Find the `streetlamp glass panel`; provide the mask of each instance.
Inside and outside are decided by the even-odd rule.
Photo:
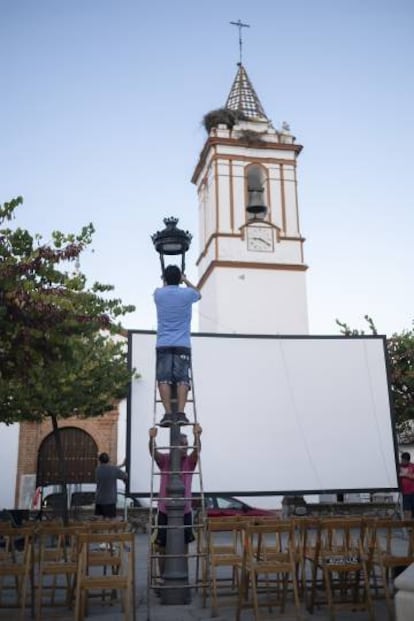
[[[167,243],[162,245],[161,252],[164,254],[179,254],[185,250],[185,248],[183,248],[182,244],[178,242],[179,243]]]

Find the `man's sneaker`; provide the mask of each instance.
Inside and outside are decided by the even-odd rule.
[[[188,425],[190,425],[190,421],[189,421],[184,412],[178,412],[176,416],[176,421],[179,426]]]
[[[161,420],[159,424],[160,424],[161,427],[169,427],[174,421],[171,413],[166,413]]]

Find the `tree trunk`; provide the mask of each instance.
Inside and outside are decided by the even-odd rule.
[[[66,466],[65,459],[60,434],[60,430],[58,426],[57,418],[53,413],[50,418],[52,418],[53,432],[55,440],[59,471],[61,483],[62,494],[63,498],[62,515],[64,524],[68,525],[69,520],[68,511],[68,502],[67,485]]]

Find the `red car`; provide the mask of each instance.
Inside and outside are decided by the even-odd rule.
[[[279,512],[276,510],[263,509],[251,506],[244,502],[233,497],[227,496],[214,496],[206,494],[204,497],[207,514],[208,517],[214,517],[245,516],[270,516],[277,517]],[[200,498],[196,498],[194,503],[195,507],[200,508]]]

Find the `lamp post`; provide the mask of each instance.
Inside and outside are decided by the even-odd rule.
[[[168,498],[166,503],[168,522],[168,527],[166,531],[166,541],[164,571],[164,586],[161,591],[161,603],[167,605],[176,605],[190,603],[191,595],[188,582],[188,561],[184,536],[184,511],[185,507],[184,486],[181,476],[180,426],[174,422],[170,427],[170,470],[167,487],[167,494]],[[185,266],[185,254],[189,249],[192,237],[190,233],[177,228],[178,218],[171,217],[164,219],[165,229],[157,232],[151,236],[155,249],[159,254],[163,276],[165,268],[164,256],[176,256],[181,255],[181,270],[184,274]],[[177,387],[175,383],[171,388],[173,420],[176,420],[177,406]]]

